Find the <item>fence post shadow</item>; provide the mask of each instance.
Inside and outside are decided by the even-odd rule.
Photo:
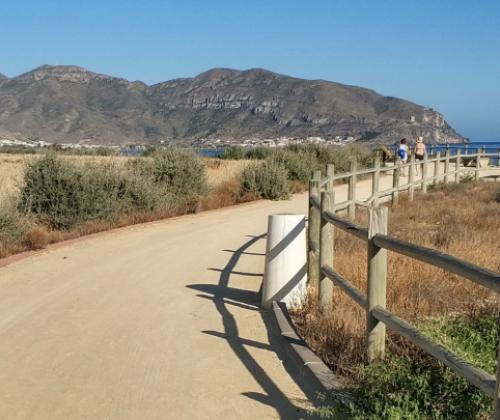
[[[272,406],[276,411],[281,419],[305,419],[314,417],[304,409],[293,404],[252,356],[245,346],[268,349],[275,352],[280,360],[284,360],[284,353],[270,329],[272,324],[269,312],[258,309],[259,299],[259,293],[248,290],[229,288],[230,279],[241,256],[259,254],[246,251],[253,245],[264,238],[266,234],[251,236],[242,246],[235,250],[231,250],[232,255],[223,269],[217,269],[220,273],[217,284],[191,284],[186,287],[205,292],[200,297],[212,300],[221,317],[224,329],[223,333],[212,331],[202,331],[206,334],[225,339],[232,350],[247,370],[265,392],[265,394],[257,392],[243,392],[242,395],[266,405]],[[235,318],[228,307],[232,305],[245,309],[259,312],[267,329],[267,333],[270,344],[270,348],[264,343],[259,343],[240,337],[237,323]],[[286,363],[284,365],[286,370],[300,387],[297,377],[287,369]],[[312,400],[313,396],[303,390],[306,396]]]

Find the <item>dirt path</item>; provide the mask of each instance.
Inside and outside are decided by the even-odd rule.
[[[14,262],[0,269],[0,419],[25,419],[257,419],[276,418],[291,419],[304,417],[307,398],[285,369],[270,343],[266,326],[267,316],[258,309],[260,284],[263,270],[267,215],[279,212],[306,212],[307,195],[299,195],[286,202],[260,202],[128,228],[51,249]],[[370,180],[358,183],[357,190],[361,197],[370,195]],[[337,188],[337,200],[345,199],[346,187]],[[381,184],[387,188],[391,183],[391,177],[382,177]]]

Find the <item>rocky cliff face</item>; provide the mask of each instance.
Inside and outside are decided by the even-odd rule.
[[[404,100],[380,95],[371,90],[319,80],[302,80],[259,69],[243,71],[224,69],[214,69],[192,78],[177,79],[151,86],[105,75],[97,74],[76,66],[43,66],[27,73],[10,79],[0,80],[0,127],[30,137],[51,142],[86,142],[112,144],[155,142],[171,139],[189,142],[201,138],[216,138],[240,140],[246,138],[270,138],[282,136],[298,137],[319,136],[325,138],[352,136],[361,140],[393,142],[401,137],[415,137],[423,134],[429,142],[462,141],[462,137],[453,130],[439,113]]]

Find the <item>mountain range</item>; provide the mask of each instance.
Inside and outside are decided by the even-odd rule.
[[[77,66],[42,66],[10,79],[0,74],[0,137],[39,140],[55,143],[85,143],[109,145],[130,144],[153,144],[169,142],[191,144],[201,139],[220,139],[237,142],[247,139],[262,139],[286,136],[295,138],[318,137],[326,139],[354,137],[358,141],[377,142],[393,142],[402,137],[414,138],[419,135],[424,136],[427,142],[457,142],[465,140],[446,121],[438,111],[401,99],[381,95],[369,89],[321,80],[305,80],[275,73],[262,69],[238,70],[219,68],[210,70],[192,78],[180,78],[152,85],[96,73]]]

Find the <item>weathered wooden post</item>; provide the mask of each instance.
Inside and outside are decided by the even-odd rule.
[[[450,154],[449,147],[446,151],[445,160],[444,179],[445,184],[448,184],[450,179],[450,174],[449,176],[450,168]]]
[[[496,383],[494,401],[494,412],[493,419],[496,420],[500,420],[500,343],[497,349],[497,351],[498,357],[497,355],[497,359]]]
[[[410,201],[413,201],[414,197],[414,191],[415,187],[414,183],[415,167],[415,156],[413,153],[410,158],[409,174],[408,181],[409,185],[408,190],[408,197]]]
[[[424,159],[422,165],[422,191],[423,193],[427,193],[427,187],[428,181],[427,183],[428,171],[428,154],[426,153],[424,153]]]
[[[372,196],[374,199],[374,203],[376,203],[378,199],[379,186],[380,182],[380,157],[377,155],[374,159],[374,170],[372,178]]]
[[[348,205],[348,218],[352,220],[355,218],[356,206],[355,202],[356,196],[356,186],[357,178],[356,174],[357,168],[357,164],[356,160],[351,160],[349,166],[349,171],[351,175],[348,179],[348,201],[352,202]]]
[[[456,157],[455,162],[456,160],[455,169],[455,183],[457,183],[457,185],[460,181],[460,176],[461,158],[461,150],[459,149],[457,149],[456,153]]]
[[[388,211],[387,207],[370,207],[369,212],[368,243],[368,265],[367,300],[368,304],[367,313],[367,358],[370,363],[384,358],[385,350],[385,325],[381,322],[371,315],[371,311],[375,306],[386,307],[386,290],[387,268],[387,251],[375,245],[373,239],[376,234],[387,234],[388,216]]]
[[[320,190],[320,179],[314,179],[309,181],[309,206],[308,219],[309,223],[308,236],[308,282],[309,288],[315,298],[318,296],[319,290],[319,274],[318,270],[319,258],[319,247],[320,225],[320,210],[313,205],[313,200],[316,200],[319,204],[320,196],[319,192]]]
[[[476,166],[475,177],[475,181],[478,182],[480,177],[480,172],[481,162],[480,164],[481,156],[481,150],[482,149],[478,148],[476,156]]]
[[[436,154],[436,159],[434,169],[434,180],[433,184],[435,185],[439,183],[440,179],[440,163],[441,155],[439,151]]]
[[[320,254],[319,263],[320,271],[319,300],[321,311],[326,311],[332,306],[333,292],[333,285],[332,281],[321,273],[321,267],[327,265],[332,266],[334,250],[334,226],[321,217],[320,242]],[[334,190],[321,192],[321,215],[326,211],[334,211]]]
[[[401,170],[400,165],[401,167],[401,161],[399,157],[397,157],[395,161],[394,169],[393,174],[393,190],[394,188],[392,195],[392,205],[396,205],[398,201],[399,196],[399,192],[400,176]]]
[[[333,191],[334,183],[333,176],[334,178],[335,173],[334,168],[334,164],[328,164],[327,167],[327,176],[328,180],[326,184],[325,185],[325,189],[328,191]]]

